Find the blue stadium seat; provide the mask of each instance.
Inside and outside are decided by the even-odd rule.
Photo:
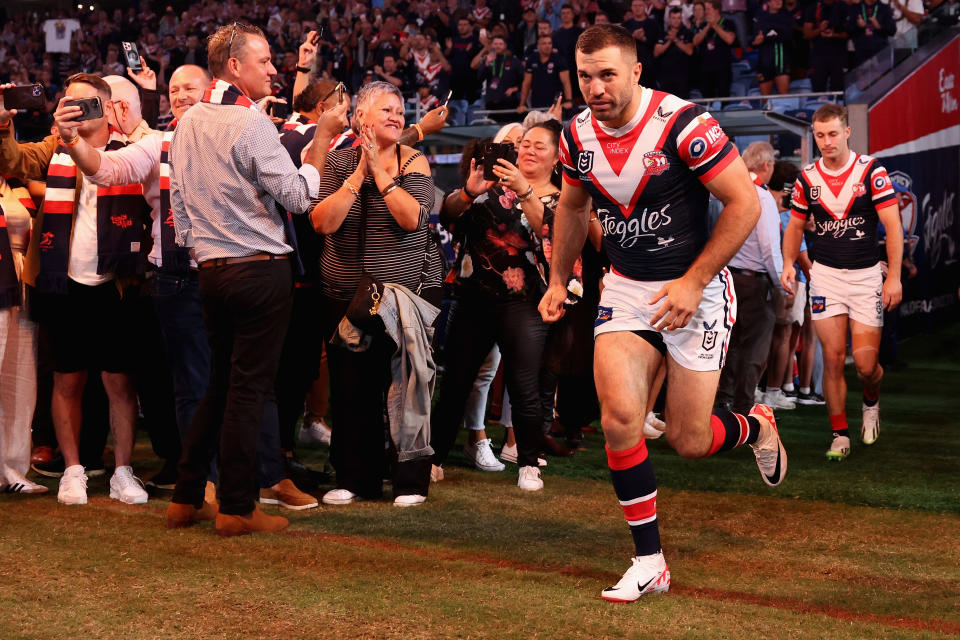
[[[754,109],[750,102],[746,101],[739,102],[730,102],[725,104],[722,111],[745,111]]]
[[[804,78],[791,81],[789,88],[790,93],[807,93],[812,92],[812,85],[809,78]]]
[[[748,82],[745,82],[740,80],[736,80],[731,83],[730,88],[730,96],[735,97],[746,96],[748,91],[750,90],[750,86]]]

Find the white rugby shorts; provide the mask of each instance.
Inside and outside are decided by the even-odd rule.
[[[605,275],[594,332],[595,337],[605,333],[621,331],[649,331],[660,333],[670,356],[680,365],[693,371],[714,371],[722,368],[729,343],[730,332],[736,319],[737,303],[731,274],[725,267],[704,289],[702,299],[697,311],[685,328],[657,332],[649,322],[663,302],[662,300],[652,305],[648,303],[667,281],[636,281],[612,272]]]
[[[847,315],[852,319],[866,325],[878,327],[883,326],[882,284],[883,279],[879,262],[875,266],[859,269],[837,269],[814,262],[811,268],[809,285],[810,289],[811,315],[814,321],[840,315]]]

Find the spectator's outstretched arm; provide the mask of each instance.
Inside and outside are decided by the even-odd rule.
[[[12,118],[17,114],[16,110],[5,110],[2,101],[2,91],[16,86],[12,83],[0,85],[0,173],[18,178],[22,180],[45,180],[46,172],[58,142],[57,137],[52,135],[48,136],[38,143],[18,143],[14,136],[13,123]]]
[[[450,110],[444,104],[426,113],[418,124],[419,130],[415,125],[404,130],[399,140],[400,144],[410,146],[414,146],[423,139],[430,135],[439,131],[444,127]]]
[[[309,71],[301,71],[301,69],[311,69],[317,54],[316,47],[311,43],[316,33],[315,31],[310,31],[306,34],[304,42],[300,45],[298,55],[297,71],[292,94],[293,100],[308,87],[310,79],[310,75]]]

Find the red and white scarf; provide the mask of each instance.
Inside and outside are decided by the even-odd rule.
[[[98,186],[96,215],[98,266],[98,274],[113,273],[118,276],[126,276],[142,272],[144,265],[144,249],[149,249],[148,216],[149,208],[144,198],[142,184],[136,183],[107,187]],[[78,169],[62,142],[55,151],[48,168],[45,198],[42,206],[43,216],[40,228],[40,272],[37,278],[37,288],[42,291],[65,293],[66,289],[72,228],[77,206]],[[125,147],[129,142],[123,134],[111,127],[106,150],[110,151]]]

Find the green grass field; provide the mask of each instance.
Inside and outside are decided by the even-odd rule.
[[[955,359],[960,330],[957,325],[902,344],[902,356],[911,366],[884,379],[881,439],[868,449],[855,436],[852,457],[839,464],[823,460],[829,437],[824,407],[804,407],[777,415],[791,464],[784,485],[772,490],[762,483],[749,448],[701,461],[680,460],[661,439],[649,444],[660,484],[658,520],[673,581],[671,593],[617,606],[598,599],[599,590],[617,580],[628,564],[633,545],[609,482],[600,434],[588,435],[588,450],[568,459],[551,458],[545,473],[546,490],[530,496],[516,488],[516,467],[498,474],[467,470],[455,454],[444,482],[433,486],[425,506],[399,510],[386,500],[290,514],[291,528],[282,535],[219,539],[210,524],[173,532],[163,529],[164,499],[136,508],[107,499],[106,479],[91,480],[87,507],[63,507],[55,501],[56,482],[46,497],[0,496],[0,638],[484,638],[926,638],[960,635],[960,368]],[[149,444],[140,441],[138,473],[150,476]],[[851,425],[859,418],[859,389],[851,371]],[[300,452],[309,464],[321,464],[328,451],[320,448]]]

